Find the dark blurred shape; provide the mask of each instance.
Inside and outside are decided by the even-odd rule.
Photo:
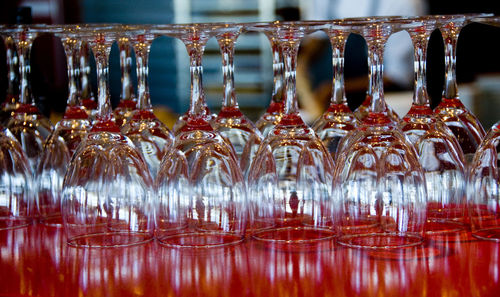
[[[500,47],[500,29],[480,24],[473,23],[463,28],[460,34],[457,46],[457,83],[471,82],[476,78],[478,74],[485,73],[500,72],[500,60],[496,58]],[[428,91],[431,101],[432,108],[440,104],[444,82],[444,44],[439,30],[436,30],[431,36],[428,47],[427,68],[427,77]],[[428,4],[429,14],[453,14],[476,13],[492,13],[496,15],[500,15],[500,8],[496,1],[486,0],[467,1],[445,0],[435,1],[427,0]]]
[[[23,6],[17,8],[16,19],[16,24],[32,24],[33,20],[32,16],[32,12],[31,7]]]
[[[284,21],[296,21],[300,20],[300,11],[298,7],[288,7],[290,6],[286,7],[277,8],[275,12],[277,17],[278,15],[280,19]]]

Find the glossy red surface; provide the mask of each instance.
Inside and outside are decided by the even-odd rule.
[[[475,240],[469,236],[435,240],[427,240],[423,246],[399,250],[375,251],[352,249],[334,245],[332,241],[325,241],[320,244],[303,248],[276,249],[268,244],[264,245],[254,240],[241,244],[224,248],[185,250],[162,247],[154,242],[137,247],[97,249],[73,248],[66,246],[63,229],[38,225],[25,228],[0,231],[0,296],[7,296],[316,296],[498,296],[500,287],[500,244],[492,242]]]

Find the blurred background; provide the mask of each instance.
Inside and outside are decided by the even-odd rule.
[[[78,23],[134,23],[138,24],[208,22],[244,22],[281,20],[328,19],[377,15],[411,15],[489,12],[498,15],[500,11],[495,1],[479,0],[471,1],[433,0],[3,0],[0,4],[0,24],[26,22],[55,24]],[[500,29],[479,24],[472,24],[462,29],[457,50],[457,71],[460,95],[463,102],[479,116],[486,129],[499,119],[500,94]],[[151,97],[157,116],[171,128],[178,114],[184,113],[189,106],[189,66],[187,54],[182,42],[162,36],[153,42],[149,61]],[[257,119],[269,103],[272,89],[272,64],[270,47],[267,38],[254,33],[246,33],[237,40],[235,63],[235,85],[241,109],[253,120]],[[325,34],[317,32],[303,40],[298,61],[297,87],[302,116],[311,123],[324,111],[330,98],[332,73],[330,44]],[[44,35],[35,41],[32,51],[32,65],[33,91],[37,105],[56,122],[64,111],[67,93],[66,63],[63,48],[58,39]],[[413,82],[413,51],[410,38],[405,31],[391,36],[387,46],[384,59],[385,69],[384,75],[387,100],[402,117],[411,105]],[[346,90],[350,107],[354,109],[363,101],[367,87],[366,45],[362,37],[351,34],[347,42],[345,62]],[[222,78],[220,53],[216,42],[213,38],[208,44],[203,58],[205,90],[209,107],[215,112],[219,110],[222,97]],[[439,32],[435,31],[431,37],[428,54],[428,88],[433,106],[439,104],[444,80],[444,64],[443,43]],[[114,44],[110,60],[110,84],[113,107],[118,104],[120,93],[120,73],[118,47]],[[5,59],[0,58],[0,101],[4,99],[7,82]],[[0,57],[5,56],[5,49],[0,45]],[[21,7],[29,7],[32,11],[28,14]]]

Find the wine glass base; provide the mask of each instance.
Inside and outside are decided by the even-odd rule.
[[[40,222],[45,226],[51,227],[62,228],[63,226],[63,222],[61,214],[56,216],[41,217]]]
[[[344,235],[338,238],[337,242],[341,245],[353,248],[374,249],[392,249],[412,247],[417,246],[423,243],[423,237],[418,235],[412,235],[408,234],[406,235],[395,233],[375,233],[371,234],[366,234]]]
[[[310,227],[285,227],[281,228],[271,228],[256,232],[251,236],[255,239],[264,242],[278,244],[290,244],[301,245],[312,244],[316,242],[333,239],[336,235],[334,231],[326,229]]]
[[[171,235],[167,236],[159,237],[157,239],[160,244],[164,246],[178,248],[212,248],[221,247],[239,244],[239,243],[243,242],[244,238],[243,236],[237,235],[231,233],[217,232],[197,232],[195,233],[188,233]]]
[[[463,223],[445,220],[428,220],[424,226],[425,234],[429,236],[441,235],[445,235],[453,233],[457,233],[466,231],[466,227]]]
[[[26,218],[0,218],[0,230],[8,230],[21,228],[26,227],[32,224],[32,219]]]
[[[124,247],[133,246],[144,244],[153,240],[153,236],[149,233],[137,232],[106,232],[104,233],[99,233],[89,234],[72,237],[68,239],[67,244],[72,247],[104,248]]]
[[[472,232],[472,236],[479,239],[491,241],[500,242],[500,227],[494,227],[492,228],[488,228],[476,230]]]

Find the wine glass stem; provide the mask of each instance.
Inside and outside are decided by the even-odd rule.
[[[333,85],[331,102],[335,104],[342,104],[346,103],[345,95],[344,82],[344,53],[346,37],[341,33],[336,33],[336,36],[330,36],[330,40],[332,45],[332,56],[333,74],[332,87]]]
[[[67,64],[68,82],[68,87],[69,93],[67,101],[68,106],[76,106],[78,103],[78,99],[77,76],[77,67],[75,67],[75,53],[79,45],[77,41],[72,38],[68,37],[63,40],[65,53],[66,53]]]
[[[120,100],[131,100],[133,96],[134,92],[131,77],[132,62],[130,45],[127,38],[121,38],[119,41],[120,58],[121,78],[121,93]]]
[[[189,112],[191,116],[198,117],[205,115],[205,101],[203,88],[202,81],[203,68],[202,63],[202,58],[204,47],[204,45],[198,44],[187,46],[190,58],[190,66],[191,86],[191,90],[190,107]]]
[[[280,53],[279,43],[274,40],[274,38],[269,38],[271,44],[273,59],[273,81],[272,102],[281,102],[283,98],[283,66],[284,68],[282,56]]]
[[[298,109],[296,93],[296,73],[297,57],[299,42],[284,42],[283,50],[283,54],[285,75],[285,100],[284,113],[289,115],[297,113]]]
[[[375,113],[386,112],[386,104],[384,99],[383,78],[383,46],[378,43],[368,41],[368,51],[369,77],[371,89],[370,88],[371,102],[370,111]]]
[[[234,41],[227,38],[223,38],[223,40],[219,42],[221,48],[222,54],[222,60],[223,82],[224,86],[223,103],[223,107],[238,107],[234,90],[234,65],[233,61],[234,55]]]
[[[428,36],[422,37],[420,38],[417,36],[413,38],[412,37],[414,46],[414,91],[413,104],[422,106],[423,105],[429,105],[429,100],[427,95],[426,82],[426,53],[428,41]]]
[[[151,43],[148,41],[143,41],[139,44],[135,45],[136,62],[138,83],[138,97],[139,99],[138,106],[140,110],[145,110],[152,109],[150,98],[148,83],[148,71],[149,73],[148,64],[148,60]]]
[[[19,61],[20,82],[20,98],[19,102],[22,104],[27,104],[32,105],[34,103],[31,91],[31,76],[30,59],[30,55],[32,43],[32,39],[28,37],[26,38],[20,36],[18,39],[17,46]],[[24,36],[24,32],[20,34]]]
[[[18,73],[19,66],[17,61],[18,61],[14,42],[11,37],[5,36],[4,40],[6,51],[6,61],[8,74],[7,97],[10,100],[16,100],[16,96],[20,86],[17,86],[19,78]]]
[[[96,58],[96,63],[98,86],[98,105],[96,119],[103,121],[107,121],[111,113],[111,109],[109,101],[108,90],[108,74],[109,70],[108,65],[108,60],[110,49],[110,45],[102,45],[100,46],[96,46],[95,54]]]
[[[444,36],[445,44],[445,85],[443,93],[443,97],[447,99],[451,99],[458,98],[458,89],[456,79],[456,48],[458,37],[451,34]]]
[[[81,47],[79,53],[80,61],[80,67],[79,71],[80,79],[80,93],[81,97],[87,99],[92,97],[91,87],[89,81],[90,71],[91,71],[89,63],[89,48],[87,42],[82,42]]]

